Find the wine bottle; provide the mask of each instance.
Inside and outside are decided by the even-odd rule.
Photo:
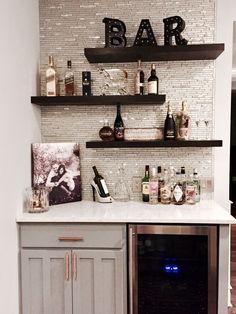
[[[176,137],[175,121],[174,120],[171,107],[169,101],[168,103],[168,107],[167,114],[164,125],[164,139],[167,140],[174,140]]]
[[[54,60],[52,55],[50,55],[49,58],[48,63],[48,67],[46,70],[46,95],[49,96],[57,96],[57,74],[54,65]]]
[[[149,202],[149,165],[146,165],[145,168],[145,174],[142,180],[142,198],[143,202]]]
[[[65,95],[67,96],[71,96],[75,95],[74,82],[74,73],[72,69],[72,64],[71,60],[68,60],[67,63],[67,69],[66,71],[64,80],[65,84]]]
[[[117,113],[116,118],[114,124],[114,136],[115,140],[120,141],[124,140],[124,124],[121,115],[121,106],[119,102],[117,105]]]
[[[94,166],[92,167],[95,175],[94,180],[94,181],[97,186],[99,190],[100,196],[102,197],[106,197],[110,196],[106,183],[103,177],[99,174],[97,169],[96,166]]]
[[[138,67],[135,78],[135,94],[138,95],[143,95],[144,93],[144,73],[141,67],[141,60],[138,60]]]
[[[157,169],[155,166],[151,168],[151,171],[149,185],[149,203],[152,204],[158,204],[158,180],[157,173]]]
[[[190,117],[187,111],[187,105],[185,101],[182,102],[182,107],[181,111],[177,114],[176,120],[177,124],[177,139],[184,140],[188,140],[189,138],[189,131],[190,121]]]
[[[151,74],[149,78],[148,79],[148,94],[158,94],[158,77],[156,75],[156,69],[155,64],[152,64],[151,67]]]

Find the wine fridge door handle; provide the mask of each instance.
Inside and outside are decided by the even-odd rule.
[[[70,277],[69,279],[70,265],[69,267],[70,260],[69,255],[70,254],[66,253],[65,258],[65,280],[68,281],[69,281]]]
[[[75,253],[73,253],[73,279],[76,280],[77,280],[77,254]]]
[[[135,244],[136,240],[135,228],[134,226],[130,226],[129,229],[129,294],[130,300],[129,305],[130,307],[129,314],[137,314],[133,311],[135,310],[134,302],[136,297],[135,298],[134,288],[135,274],[135,268],[134,270],[136,254],[135,253]]]

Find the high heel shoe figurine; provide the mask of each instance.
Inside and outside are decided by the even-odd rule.
[[[93,165],[93,171],[94,169],[95,176],[91,183],[93,194],[93,201],[95,201],[97,197],[97,201],[101,203],[110,203],[112,202],[112,198],[109,193],[104,179],[98,172],[95,165],[94,167]]]

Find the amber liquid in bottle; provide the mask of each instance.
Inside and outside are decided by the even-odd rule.
[[[71,60],[68,60],[67,63],[67,70],[65,74],[65,95],[68,96],[74,96],[75,94],[74,77],[74,73],[73,73]]]

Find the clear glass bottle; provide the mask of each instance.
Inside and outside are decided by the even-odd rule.
[[[116,183],[115,184],[114,192],[114,196],[113,196],[115,200],[120,201],[129,201],[130,199],[130,193],[129,188],[127,184],[125,176],[125,172],[124,167],[119,167],[118,172],[118,178]]]
[[[158,204],[158,182],[157,169],[154,165],[151,169],[149,185],[149,203],[152,204]]]
[[[145,174],[143,178],[142,179],[142,198],[143,202],[149,202],[149,178],[150,180],[149,175],[149,165],[146,165],[145,168]]]
[[[168,104],[167,114],[164,125],[164,140],[174,140],[176,137],[176,131],[175,122],[173,116],[172,109],[169,101]]]
[[[104,123],[103,127],[99,130],[99,134],[100,138],[104,141],[110,141],[114,140],[114,134],[113,130],[109,125],[109,123],[107,119],[104,119]]]
[[[144,95],[144,73],[141,66],[141,60],[138,60],[138,66],[137,71],[135,77],[135,95]]]
[[[200,202],[201,194],[201,187],[200,180],[197,169],[195,167],[193,170],[193,181],[195,185],[196,193],[195,200],[196,202]]]
[[[187,104],[184,100],[182,103],[182,107],[181,111],[177,114],[176,119],[176,123],[177,139],[180,140],[187,140],[189,139],[190,127],[190,117],[187,110]]]
[[[54,64],[54,59],[52,55],[50,55],[48,61],[48,67],[46,70],[46,96],[57,96],[58,87],[57,76],[57,75]]]
[[[156,75],[156,68],[155,64],[152,64],[151,67],[151,74],[148,79],[148,94],[158,94],[158,77]]]
[[[74,73],[72,69],[72,64],[71,60],[68,60],[67,63],[67,68],[64,79],[65,87],[65,95],[68,96],[74,96],[75,94],[74,76]]]
[[[161,166],[158,166],[157,168],[158,184],[158,202],[161,202],[161,193],[160,189],[163,182],[162,171],[162,170]]]
[[[118,141],[120,141],[124,140],[124,124],[121,115],[121,106],[119,102],[117,105],[117,113],[116,118],[114,124],[114,139]]]
[[[171,186],[170,177],[169,177],[167,169],[164,169],[163,181],[162,181],[160,190],[161,202],[163,204],[169,204],[171,203],[171,199],[172,195]]]
[[[194,175],[190,174],[186,182],[185,197],[185,199],[186,203],[192,205],[196,203],[196,186],[193,180],[193,176]]]

